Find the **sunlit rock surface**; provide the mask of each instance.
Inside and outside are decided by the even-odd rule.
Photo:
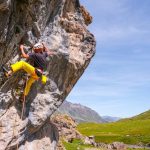
[[[48,67],[46,72],[48,79],[46,85],[42,85],[39,80],[33,85],[29,95],[26,99],[25,109],[22,116],[22,103],[18,102],[19,97],[17,94],[19,90],[23,90],[22,84],[23,72],[16,73],[8,79],[4,77],[1,70],[0,79],[0,150],[11,150],[15,149],[24,150],[34,150],[32,149],[44,150],[55,149],[58,138],[58,132],[55,126],[48,121],[50,117],[63,102],[88,65],[95,52],[95,41],[94,37],[87,29],[87,25],[92,22],[92,18],[85,8],[80,6],[79,0],[0,0],[0,68],[4,65],[8,66],[13,63],[21,59],[18,47],[21,41],[30,47],[37,42],[44,42],[49,49],[53,49],[56,53],[56,54],[48,58]],[[32,49],[27,49],[29,53]]]

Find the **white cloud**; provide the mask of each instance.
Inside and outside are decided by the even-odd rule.
[[[140,112],[149,107],[149,101],[147,101],[150,97],[149,93],[148,88],[150,88],[150,71],[149,67],[150,63],[150,53],[149,49],[150,45],[150,22],[147,18],[149,13],[149,5],[145,5],[146,1],[137,1],[135,6],[135,1],[127,0],[93,0],[91,1],[83,0],[80,1],[86,3],[94,18],[94,20],[90,27],[90,30],[96,37],[98,47],[94,60],[70,94],[68,99],[75,100],[82,103],[87,104],[96,110],[101,114],[100,110],[101,111],[106,114],[119,114],[123,116],[126,114],[135,114],[135,112]],[[130,107],[130,112],[125,112],[127,107]]]
[[[88,96],[93,97],[115,97],[120,96],[120,93],[116,90],[108,89],[108,87],[103,87],[101,86],[97,88],[96,87],[92,88],[91,87],[82,89],[80,86],[80,89],[74,89],[76,90],[72,91],[71,96],[74,97],[79,97],[79,96],[83,97],[87,96],[86,97]]]
[[[92,29],[92,33],[93,32],[95,36],[97,41],[103,45],[110,45],[110,46],[115,44],[116,45],[120,45],[124,43],[124,44],[129,45],[132,43],[134,44],[139,42],[146,43],[150,43],[149,38],[150,40],[150,30],[140,29],[139,29],[135,27],[127,26],[129,27],[121,27],[120,26],[116,27],[102,28],[97,27],[94,29]]]
[[[109,88],[112,87],[112,89],[114,85],[120,88],[124,87],[129,88],[136,87],[140,86],[149,85],[150,81],[150,77],[149,73],[145,74],[147,73],[137,72],[139,73],[135,72],[128,72],[122,71],[124,72],[110,73],[112,74],[108,73],[104,74],[106,75],[102,75],[99,73],[100,74],[96,73],[90,73],[86,76],[83,79],[84,82],[88,82],[93,83],[93,87],[95,84],[98,85],[109,86]]]
[[[124,43],[129,45],[131,43],[136,43],[141,42],[145,43],[149,42],[150,36],[150,26],[149,28],[150,21],[144,17],[148,16],[148,12],[146,11],[145,13],[144,8],[144,6],[145,8],[144,2],[140,2],[136,3],[139,5],[135,6],[135,3],[129,0],[112,0],[114,1],[106,0],[94,0],[90,3],[91,2],[86,2],[86,0],[81,0],[85,3],[86,3],[89,8],[93,14],[93,22],[90,27],[91,32],[95,35],[98,42],[103,45],[117,44],[119,45]],[[144,5],[143,7],[139,7],[143,5]]]
[[[111,14],[111,15],[120,13],[128,10],[128,6],[125,1],[116,0],[110,1],[112,0],[93,0],[90,2],[86,0],[80,0],[82,5],[83,3],[88,9],[91,13],[92,14],[94,15],[95,13],[99,15],[105,15],[105,13],[107,13]]]

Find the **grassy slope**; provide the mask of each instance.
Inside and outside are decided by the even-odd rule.
[[[110,143],[116,141],[121,141],[128,144],[137,144],[141,143],[145,144],[150,143],[150,111],[145,112],[135,117],[128,119],[126,119],[113,123],[98,124],[94,123],[87,123],[79,124],[78,129],[82,134],[87,135],[95,135],[96,139],[97,142],[101,142]]]
[[[147,111],[136,116],[131,118],[125,119],[123,120],[145,120],[150,119],[150,110]]]
[[[91,147],[93,149],[95,147],[88,145],[84,145],[82,141],[77,139],[74,139],[72,143],[63,142],[64,147],[65,145],[66,150],[77,150],[77,149],[81,150],[85,150],[86,148],[90,149]],[[97,149],[100,150],[104,150],[102,149]],[[96,148],[95,150],[97,150]]]

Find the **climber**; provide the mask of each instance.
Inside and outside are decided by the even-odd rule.
[[[42,83],[45,84],[46,82],[46,76],[43,75],[43,72],[46,68],[46,57],[49,55],[55,54],[55,52],[49,51],[45,46],[43,43],[37,43],[33,46],[33,50],[34,52],[27,54],[25,53],[24,49],[24,45],[21,44],[19,47],[20,51],[21,51],[22,57],[32,61],[33,62],[33,66],[30,64],[24,61],[20,61],[15,63],[16,64],[11,65],[11,70],[8,71],[4,74],[8,77],[12,75],[12,73],[14,73],[22,69],[27,72],[30,76],[30,77],[27,82],[24,91],[23,96],[27,96],[30,90],[32,84],[37,80],[41,79]]]

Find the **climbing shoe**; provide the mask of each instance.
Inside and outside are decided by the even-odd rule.
[[[8,74],[8,70],[3,66],[2,65],[2,69],[3,71],[5,76],[7,77],[11,76]]]

